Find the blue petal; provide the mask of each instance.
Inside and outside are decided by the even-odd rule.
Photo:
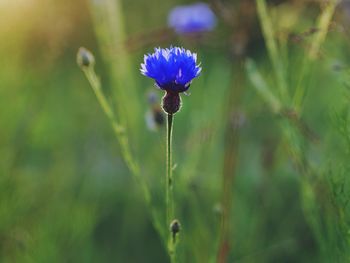
[[[197,55],[183,48],[177,47],[171,47],[165,49],[155,48],[155,52],[144,56],[144,63],[141,64],[141,73],[144,75],[154,79],[160,88],[166,90],[172,90],[178,92],[182,92],[187,90],[192,80],[200,75],[201,68],[196,64],[197,60]]]

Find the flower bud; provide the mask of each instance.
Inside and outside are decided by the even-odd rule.
[[[166,91],[166,92],[162,99],[162,107],[165,112],[171,115],[174,114],[179,111],[179,110],[181,106],[181,100],[180,96],[178,92]]]
[[[176,219],[175,219],[171,222],[170,226],[170,230],[172,234],[173,238],[173,241],[175,244],[176,240],[176,235],[180,232],[181,228],[180,222]]]
[[[94,56],[93,55],[90,51],[83,47],[80,47],[77,54],[77,64],[82,68],[87,68],[91,66],[94,66],[95,62]]]
[[[175,219],[171,222],[170,226],[170,230],[172,234],[173,240],[174,242],[175,240],[176,235],[180,232],[181,228],[181,226],[178,220],[176,219]]]
[[[158,129],[159,128],[164,125],[165,121],[165,114],[163,110],[161,109],[159,105],[158,106],[154,106],[149,110],[146,113],[145,118],[147,126],[151,131],[157,131]]]

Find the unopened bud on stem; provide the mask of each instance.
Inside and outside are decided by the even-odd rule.
[[[95,60],[93,55],[90,51],[83,47],[80,47],[77,54],[77,64],[83,69],[90,67],[93,67],[95,63]]]
[[[178,92],[166,91],[166,92],[162,99],[162,107],[165,112],[169,114],[174,114],[179,111],[179,110],[181,106],[181,100],[180,96]]]
[[[171,222],[170,226],[170,230],[172,234],[173,242],[175,242],[176,235],[180,232],[181,227],[180,222],[176,219],[175,219]]]

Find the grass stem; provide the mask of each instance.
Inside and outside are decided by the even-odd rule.
[[[285,71],[284,66],[281,59],[281,55],[275,37],[275,33],[273,29],[273,23],[267,9],[266,0],[256,0],[258,14],[266,44],[268,53],[274,69],[276,76],[276,80],[278,84],[281,99],[284,104],[288,102],[289,97],[288,90],[288,86],[286,80]]]
[[[101,88],[101,83],[93,68],[89,68],[85,69],[82,69],[91,86],[101,107],[111,124],[114,132],[119,143],[121,150],[122,156],[128,168],[133,176],[135,180],[140,186],[147,205],[150,210],[154,227],[163,238],[164,234],[159,219],[156,213],[155,209],[152,208],[151,201],[151,195],[148,187],[146,182],[141,175],[138,163],[133,156],[129,142],[128,135],[125,128],[119,123],[113,110],[106,98]]]

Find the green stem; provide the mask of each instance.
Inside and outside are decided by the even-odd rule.
[[[167,215],[166,220],[167,220],[166,224],[169,225],[172,219],[173,215],[173,207],[172,188],[173,190],[172,181],[172,148],[172,133],[173,119],[173,115],[168,113],[167,118],[167,145],[166,149],[167,153],[166,155],[167,157],[166,164],[167,162],[166,171],[166,191],[167,211]]]
[[[293,106],[297,114],[300,115],[302,111],[304,98],[307,91],[307,84],[305,78],[310,75],[312,68],[313,63],[318,58],[321,47],[325,40],[330,27],[335,10],[337,5],[337,1],[329,1],[329,2],[320,15],[316,27],[318,30],[314,35],[313,39],[310,43],[311,45],[307,55],[304,58],[301,69],[302,70],[298,82],[293,99]]]
[[[166,154],[167,158],[166,163],[166,227],[168,230],[169,235],[168,242],[168,250],[170,258],[172,263],[176,261],[175,256],[176,258],[176,240],[173,235],[169,229],[171,222],[174,218],[174,202],[173,187],[172,164],[172,140],[173,118],[173,114],[167,114],[167,141]]]
[[[114,131],[119,141],[124,159],[128,167],[133,174],[138,177],[139,175],[139,168],[135,160],[133,159],[128,141],[128,138],[124,127],[117,121],[114,113],[102,91],[100,82],[93,70],[89,69],[84,71],[85,75],[90,83],[95,94],[97,99],[106,115],[111,123]],[[148,191],[146,195],[146,200],[149,201],[150,197]]]
[[[82,69],[91,86],[101,107],[111,124],[114,132],[119,143],[122,155],[127,166],[133,176],[135,180],[141,187],[146,203],[149,207],[155,229],[159,232],[163,238],[165,234],[162,230],[161,224],[158,218],[156,211],[152,206],[151,201],[151,195],[148,187],[146,182],[141,175],[139,166],[137,161],[134,159],[129,142],[129,138],[125,129],[120,123],[117,119],[112,108],[106,98],[101,88],[101,83],[98,77],[95,72],[92,68]]]
[[[268,12],[268,8],[266,4],[266,0],[256,0],[257,11],[261,25],[269,56],[272,63],[278,84],[280,94],[280,98],[284,104],[288,101],[289,97],[288,90],[288,86],[286,80],[285,71],[280,52],[277,42],[275,38],[275,33],[273,27],[273,23],[270,15]]]

